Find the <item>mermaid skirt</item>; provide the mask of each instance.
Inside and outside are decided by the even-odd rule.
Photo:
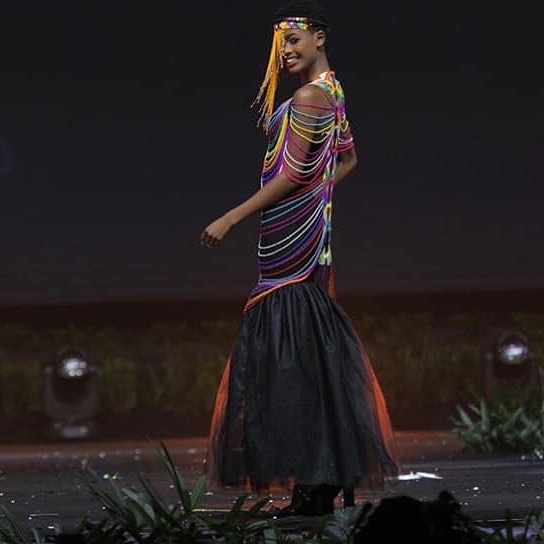
[[[294,483],[305,485],[327,484],[346,488],[363,487],[369,489],[383,486],[385,477],[396,475],[398,471],[391,426],[384,398],[368,357],[348,317],[339,305],[317,281],[309,280],[284,286],[273,291],[244,313],[238,335],[232,349],[217,393],[211,428],[207,458],[207,471],[211,482],[221,486],[250,487],[254,489],[275,486],[289,487]]]

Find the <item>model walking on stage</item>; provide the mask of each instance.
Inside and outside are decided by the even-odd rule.
[[[238,336],[235,340],[216,397],[208,451],[208,468],[211,481],[222,486],[250,487],[261,492],[278,485],[292,489],[292,501],[279,514],[322,515],[333,511],[335,497],[343,490],[382,488],[387,478],[398,474],[391,426],[385,400],[366,353],[347,315],[336,301],[332,268],[331,231],[333,190],[356,166],[357,158],[354,141],[346,114],[344,91],[328,61],[325,49],[330,23],[322,6],[314,2],[298,0],[281,5],[273,21],[273,43],[267,70],[255,103],[259,106],[259,124],[268,135],[268,144],[264,157],[260,188],[252,196],[208,225],[200,236],[203,246],[218,247],[230,229],[252,214],[260,213],[260,233],[258,245],[258,279],[245,304]],[[300,87],[274,111],[274,98],[281,70],[300,79]]]

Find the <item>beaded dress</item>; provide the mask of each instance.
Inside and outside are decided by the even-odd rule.
[[[309,84],[318,86],[327,98],[327,106],[312,105],[311,111],[291,98],[282,103],[271,116],[261,178],[262,185],[282,171],[297,185],[294,191],[262,212],[258,250],[259,277],[246,302],[238,335],[233,345],[217,392],[208,446],[207,469],[211,481],[221,486],[261,488],[275,486],[330,484],[347,488],[364,487],[368,489],[382,486],[386,477],[396,475],[398,468],[395,458],[393,436],[386,403],[367,354],[348,317],[336,301],[332,269],[331,229],[334,174],[338,153],[353,147],[354,143],[346,113],[342,86],[331,70]]]

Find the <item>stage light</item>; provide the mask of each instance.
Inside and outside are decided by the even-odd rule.
[[[517,365],[525,363],[528,359],[530,355],[530,350],[527,338],[523,335],[517,332],[502,334],[498,339],[495,346],[496,358],[502,363],[509,365]]]
[[[97,366],[90,361],[84,350],[76,347],[66,347],[59,351],[52,360],[47,362],[44,366],[44,397],[45,411],[49,419],[48,433],[56,437],[66,439],[85,438],[91,435],[95,427],[95,418],[98,414],[99,404],[97,378]]]
[[[62,357],[58,362],[57,369],[59,376],[68,379],[79,379],[84,377],[89,371],[89,365],[80,353],[71,353]]]
[[[484,362],[484,391],[486,398],[490,399],[502,391],[502,395],[507,394],[515,394],[525,396],[536,392],[540,394],[541,385],[538,365],[528,338],[521,331],[509,330],[497,333],[485,353]]]

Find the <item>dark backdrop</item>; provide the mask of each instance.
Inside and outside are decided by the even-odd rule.
[[[0,118],[0,256],[0,305],[244,297],[256,279],[255,245],[258,220],[251,218],[237,228],[219,251],[208,251],[199,246],[199,233],[209,221],[256,190],[265,141],[250,107],[267,63],[273,3],[141,1],[2,2],[0,41],[1,53]],[[334,243],[339,292],[360,294],[544,288],[543,224],[543,90],[541,29],[535,3],[449,2],[392,2],[326,2],[334,26],[328,46],[331,63],[347,92],[347,106],[362,163],[355,174],[339,186],[335,206]],[[286,82],[282,92],[290,90],[294,82]]]

